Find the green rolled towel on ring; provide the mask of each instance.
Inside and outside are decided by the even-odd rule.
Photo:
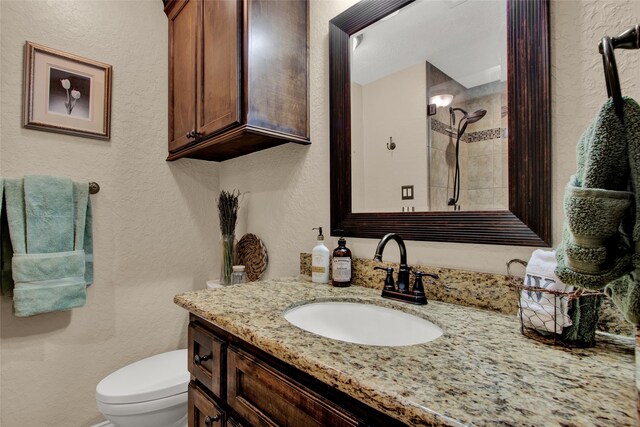
[[[616,114],[612,99],[608,99],[577,143],[577,171],[567,186],[564,203],[565,221],[563,228],[562,242],[556,252],[558,263],[556,274],[563,282],[581,288],[596,290],[603,289],[630,323],[637,324],[640,319],[640,296],[635,269],[640,266],[638,248],[640,236],[640,107],[632,98],[624,97],[624,121]]]

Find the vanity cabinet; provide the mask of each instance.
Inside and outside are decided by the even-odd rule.
[[[260,426],[318,426],[352,427],[361,426],[398,426],[403,424],[287,364],[244,341],[214,324],[191,314],[189,328],[189,370],[191,374],[189,389],[189,427]]]
[[[169,62],[168,161],[184,157],[218,161],[222,161],[288,142],[309,144],[308,57],[308,1],[246,0],[170,0],[165,2],[165,10],[169,24]]]

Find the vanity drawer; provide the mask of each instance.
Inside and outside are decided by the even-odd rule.
[[[227,381],[227,404],[253,426],[331,426],[342,427],[359,425],[357,419],[337,408],[324,399],[289,379],[254,357],[240,350],[230,347],[227,353],[228,366]]]
[[[223,427],[226,425],[225,412],[202,392],[198,387],[191,383],[188,390],[188,425],[191,427]]]
[[[189,339],[188,353],[189,360],[188,364],[190,373],[216,396],[219,398],[224,395],[224,377],[223,373],[225,369],[225,346],[224,342],[196,324],[192,323],[189,326],[188,340]]]

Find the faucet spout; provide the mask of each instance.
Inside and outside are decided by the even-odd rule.
[[[398,292],[408,292],[409,288],[409,273],[410,269],[407,264],[407,260],[406,247],[403,240],[400,235],[393,233],[388,233],[379,241],[374,258],[375,261],[382,261],[382,255],[385,247],[389,240],[394,240],[398,245],[400,253],[400,263],[398,275]]]
[[[400,263],[406,265],[407,262],[406,247],[403,240],[400,235],[393,233],[389,233],[384,236],[379,242],[377,246],[376,251],[374,258],[375,261],[382,261],[382,255],[385,247],[389,240],[393,240],[396,241],[399,247],[400,255]]]

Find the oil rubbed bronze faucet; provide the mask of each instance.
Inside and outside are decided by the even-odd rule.
[[[398,234],[390,233],[387,234],[379,241],[374,258],[375,261],[382,262],[382,254],[387,243],[391,239],[395,240],[399,247],[400,255],[400,263],[398,275],[398,292],[408,292],[409,286],[409,276],[410,268],[407,263],[406,247],[402,238]]]
[[[438,279],[439,277],[435,274],[420,272],[415,272],[415,282],[412,290],[409,289],[409,277],[411,269],[407,264],[407,260],[406,247],[403,240],[400,235],[393,233],[388,233],[379,242],[377,246],[374,261],[382,262],[382,254],[386,245],[389,240],[394,240],[398,245],[400,253],[400,261],[397,284],[396,290],[392,277],[393,269],[391,268],[374,267],[378,269],[387,271],[387,276],[385,280],[385,286],[382,292],[382,297],[411,303],[424,305],[428,302],[423,288],[422,279],[423,276],[429,276]]]

